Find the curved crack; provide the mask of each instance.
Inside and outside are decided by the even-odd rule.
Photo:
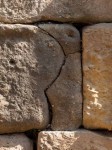
[[[52,129],[50,128],[51,126],[53,115],[52,106],[47,95],[47,90],[53,85],[60,75],[62,71],[62,69],[66,62],[66,56],[63,48],[59,41],[53,36],[45,30],[38,26],[38,28],[44,32],[46,34],[53,38],[60,46],[64,55],[64,58],[61,66],[57,75],[54,80],[50,83],[44,91],[44,93],[46,97],[49,108],[49,112],[50,120],[49,122],[48,129]]]
[[[42,28],[38,25],[37,25],[40,30],[41,30],[46,34],[53,38],[60,46],[63,52],[64,56],[66,56],[64,49],[60,42],[51,34]]]

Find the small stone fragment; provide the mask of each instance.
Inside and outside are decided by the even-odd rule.
[[[104,135],[100,133],[88,131],[86,130],[78,130],[76,131],[53,131],[44,131],[39,133],[38,142],[38,150],[111,150],[112,148],[112,135],[110,136],[104,134]]]

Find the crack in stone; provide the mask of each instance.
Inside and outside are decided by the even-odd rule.
[[[42,28],[38,25],[37,25],[40,30],[41,30],[46,34],[53,38],[60,46],[63,52],[64,56],[66,56],[64,49],[60,42],[51,34]]]
[[[51,34],[42,28],[38,25],[37,25],[40,30],[41,30],[46,34],[53,38],[60,46],[64,55],[63,63],[62,64],[57,75],[54,80],[50,83],[44,91],[44,93],[46,97],[49,108],[50,119],[49,123],[48,128],[49,129],[51,130],[50,126],[51,128],[51,125],[53,116],[52,105],[50,103],[49,99],[47,95],[47,91],[55,82],[59,77],[62,71],[62,69],[65,65],[66,64],[66,60],[70,54],[71,55],[76,53],[78,52],[70,53],[66,55],[63,47],[59,41],[56,39],[58,38],[56,38]]]
[[[51,105],[49,99],[47,95],[47,90],[53,85],[60,75],[62,71],[62,69],[66,62],[66,56],[63,48],[59,41],[53,36],[45,30],[38,26],[38,28],[44,32],[46,34],[53,38],[60,46],[64,55],[64,57],[62,65],[61,65],[58,73],[55,78],[47,87],[44,91],[44,93],[46,97],[49,108],[49,113],[50,117],[49,121],[50,120],[49,122],[48,129],[50,128],[53,116],[52,106]]]

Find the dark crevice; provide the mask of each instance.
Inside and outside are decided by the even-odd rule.
[[[27,22],[19,21],[19,23],[17,22],[11,22],[13,23],[7,22],[2,22],[2,24],[7,24],[12,25],[10,24],[15,25],[15,24],[26,25],[33,25],[37,24],[35,25],[40,24],[50,24],[48,23],[53,24],[67,24],[74,25],[78,27],[79,26],[80,27],[81,26],[92,25],[102,23],[104,22],[83,22],[71,21],[65,21],[57,20],[53,20],[47,19],[49,20],[45,19],[47,20],[43,19],[40,19],[42,20],[29,21]],[[111,23],[109,22],[105,22],[106,23]]]
[[[37,24],[35,25],[46,24],[70,24],[72,23],[68,23],[64,22],[66,23],[62,22],[56,21],[46,20],[48,21],[43,21],[35,22],[34,25]]]
[[[24,22],[20,21],[19,24],[22,25],[33,25],[37,24],[35,25],[40,24],[50,24],[48,23],[53,24],[74,24],[74,22],[72,21],[67,21],[63,22],[54,20],[42,20],[42,19],[38,21]],[[12,22],[14,23],[7,22],[3,22],[3,24],[7,24],[12,25],[10,24],[14,25],[19,23],[17,22]]]
[[[82,89],[81,87],[82,99],[82,125],[80,126],[83,126],[83,107],[84,103],[83,99],[84,101],[83,90],[83,54],[82,56],[83,51],[83,47],[82,43],[83,45],[82,40],[82,33],[83,27],[82,25],[79,31],[80,33],[80,42],[81,56],[81,67],[82,81],[82,87],[81,85]]]
[[[21,22],[18,24],[23,25],[33,25],[46,24],[73,24],[74,22],[67,21],[69,22],[65,21],[66,22],[57,21],[53,20],[55,21],[51,20],[40,20],[42,21],[38,21],[26,22]],[[12,25],[10,24],[14,25],[19,23],[18,22],[14,22],[12,23],[8,22],[4,22],[3,24],[7,24]]]
[[[36,129],[31,129],[33,130],[26,131],[25,134],[28,138],[32,140],[33,144],[33,150],[37,150],[37,142],[38,134],[38,130]]]
[[[90,24],[75,24],[74,22],[73,26],[79,31],[80,35],[81,38],[82,36],[82,30],[85,26],[92,25]]]
[[[12,65],[15,65],[16,63],[17,62],[13,59],[10,59],[9,63]]]
[[[81,67],[82,79],[82,87],[81,85],[82,89],[81,87],[82,92],[81,90],[82,96],[82,122],[81,127],[83,127],[83,106],[84,102],[83,99],[84,101],[83,90],[83,61],[82,54],[81,52]],[[82,44],[82,39],[81,39],[80,43],[81,42],[80,46],[81,45],[80,49],[81,48],[82,53],[83,51]],[[82,38],[82,36],[80,37]],[[82,31],[82,30],[81,29],[81,31]],[[81,32],[81,34],[82,34],[82,33]]]
[[[46,98],[48,106],[49,116],[49,123],[46,129],[44,130],[51,130],[51,126],[53,115],[52,107],[50,103],[49,99],[47,95],[47,89],[51,86],[49,84],[49,87],[48,87],[44,90],[44,94]]]
[[[39,144],[38,140],[39,136],[39,132],[37,133],[36,144],[34,145],[34,149],[32,150],[38,150],[38,144]]]
[[[63,66],[65,65],[66,59],[64,58],[63,62],[56,77],[47,87],[44,91],[45,96],[46,96],[49,108],[49,112],[50,118],[49,124],[47,128],[47,130],[51,130],[51,125],[53,116],[52,105],[50,103],[49,99],[47,95],[47,90],[53,85],[60,75],[62,71]]]

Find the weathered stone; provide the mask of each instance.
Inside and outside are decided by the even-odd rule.
[[[24,134],[15,134],[11,135],[0,135],[0,150],[33,150],[33,144],[31,140],[27,138]]]
[[[112,24],[99,24],[97,25],[89,26],[83,30],[83,46],[84,50],[83,53],[83,72],[84,78],[83,85],[84,105],[83,119],[83,123],[86,128],[97,129],[105,129],[112,130]]]
[[[89,22],[112,22],[112,0],[17,0],[19,1],[11,0],[3,0],[1,1],[0,2],[0,22],[9,23],[23,23],[34,22],[42,20],[51,20],[65,22]]]
[[[45,91],[58,75],[64,59],[64,55],[62,50],[59,44],[55,40],[55,39],[46,34],[41,30],[38,27],[29,25],[30,26],[24,25],[0,25],[0,133],[19,132],[25,131],[33,128],[40,129],[44,128],[48,125],[49,121],[49,116],[48,105],[47,100],[45,96]]]
[[[73,54],[69,54],[65,60],[65,65],[64,63],[61,71],[57,79],[51,86],[47,91],[47,95],[51,104],[52,108],[53,117],[52,120],[51,128],[54,130],[73,130],[81,125],[82,119],[82,100],[81,87],[82,83],[81,68],[81,60],[80,53],[77,53]]]
[[[67,55],[71,53],[79,52],[81,50],[80,47],[80,36],[79,32],[76,28],[71,25],[63,24],[41,24],[37,26],[39,26],[39,27],[55,38],[60,44],[63,49],[63,50],[66,56]]]
[[[55,132],[49,131],[44,131],[39,133],[38,142],[38,150],[111,150],[112,148],[112,135],[110,136],[100,134],[100,133],[88,131],[86,130],[80,130],[71,132],[67,131],[53,131]]]

